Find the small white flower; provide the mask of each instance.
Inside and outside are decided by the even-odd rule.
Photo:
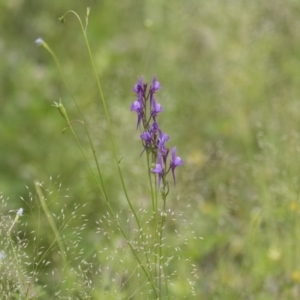
[[[1,250],[0,253],[0,261],[3,260],[6,256],[5,252]]]
[[[39,46],[41,46],[43,43],[44,42],[42,38],[37,38],[35,41],[35,43]]]
[[[19,216],[22,216],[23,212],[23,208],[20,208],[17,212],[18,217]]]

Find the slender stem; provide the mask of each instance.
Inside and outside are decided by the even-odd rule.
[[[151,171],[150,153],[147,150],[147,158],[148,172],[148,176],[151,193],[153,216],[154,214],[154,267],[154,276],[155,280],[159,282],[159,275],[156,274],[160,272],[157,269],[157,261],[159,258],[159,241],[158,220],[158,206],[157,204],[158,188],[156,179],[153,183]]]
[[[65,249],[60,237],[59,232],[54,221],[46,203],[40,186],[38,182],[35,182],[35,187],[38,197],[39,200],[50,225],[54,234],[56,240],[61,253],[61,255],[65,266],[67,263],[67,261]]]
[[[148,175],[149,185],[150,187],[152,203],[152,208],[153,212],[156,212],[155,199],[153,187],[152,178],[151,169],[150,154],[147,150],[146,152],[147,156]]]
[[[84,157],[87,163],[89,168],[93,175],[96,181],[101,192],[107,201],[108,201],[108,197],[104,186],[102,175],[99,163],[97,158],[95,149],[91,138],[89,132],[87,128],[85,119],[75,99],[65,75],[61,67],[61,65],[57,57],[50,47],[49,48],[48,44],[43,41],[42,45],[51,55],[56,63],[59,70],[61,74],[63,80],[67,88],[76,107],[80,116],[83,121],[85,132],[88,138],[89,143],[93,153],[94,160],[96,164],[98,173],[100,180],[100,185],[95,175],[87,158],[74,131],[68,118],[66,119],[69,126]]]
[[[110,139],[112,147],[115,160],[117,165],[118,171],[124,193],[129,206],[136,220],[137,224],[140,230],[141,224],[140,226],[140,221],[134,208],[130,200],[125,184],[120,166],[116,148],[113,136],[113,132],[111,124],[111,122],[106,103],[103,93],[99,78],[91,51],[86,31],[84,27],[80,18],[76,12],[72,10],[70,10],[65,13],[63,17],[69,13],[73,13],[79,21],[83,34],[88,52],[90,59],[95,78],[96,78],[97,85],[100,97],[104,110],[109,130]]]

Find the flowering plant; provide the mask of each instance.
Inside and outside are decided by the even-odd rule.
[[[157,115],[163,111],[162,106],[155,100],[155,93],[162,88],[155,75],[149,88],[147,83],[144,83],[142,76],[132,90],[138,98],[131,104],[131,111],[137,112],[137,129],[141,129],[142,132],[140,136],[143,146],[142,155],[145,151],[147,155],[149,180],[151,191],[154,228],[153,234],[154,238],[153,249],[155,270],[153,276],[156,282],[155,284],[160,300],[162,296],[162,279],[164,279],[167,299],[169,299],[167,274],[164,267],[166,263],[164,258],[163,249],[163,235],[165,223],[167,218],[166,205],[166,201],[169,190],[169,184],[167,178],[167,174],[171,171],[175,185],[175,168],[183,164],[182,159],[176,155],[176,146],[171,149],[171,159],[168,164],[168,156],[170,151],[165,144],[169,140],[169,136],[161,130],[157,120]],[[158,191],[161,190],[161,196],[163,201],[162,208],[159,208],[158,201]],[[151,174],[152,173],[157,175],[157,180],[153,185]],[[153,269],[149,265],[147,269]],[[149,256],[146,261],[150,261]]]
[[[163,132],[157,122],[156,118],[159,113],[163,111],[162,106],[156,102],[155,95],[156,92],[161,89],[161,86],[155,75],[149,88],[147,90],[148,84],[144,83],[142,76],[132,90],[137,94],[137,99],[131,104],[131,111],[135,111],[137,114],[137,128],[140,128],[142,123],[143,128],[143,132],[140,136],[143,143],[144,148],[142,153],[146,150],[148,154],[152,154],[152,162],[156,161],[155,167],[151,169],[151,172],[157,174],[158,178],[157,183],[159,189],[162,181],[163,185],[162,189],[168,191],[168,181],[166,180],[166,176],[171,170],[173,178],[174,184],[176,183],[175,174],[175,168],[183,164],[182,159],[178,156],[176,156],[176,147],[172,148],[171,160],[169,166],[168,165],[167,161],[169,153],[169,149],[164,144],[169,140],[169,136]]]
[[[162,111],[162,106],[156,102],[155,93],[162,88],[155,75],[150,86],[143,82],[143,78],[139,79],[133,90],[137,97],[131,106],[131,111],[137,112],[137,129],[141,129],[141,137],[143,148],[141,155],[145,152],[147,156],[149,181],[151,190],[152,208],[150,219],[145,222],[141,218],[139,211],[135,208],[135,204],[128,193],[120,164],[120,158],[117,153],[117,148],[114,140],[113,127],[101,86],[87,36],[87,23],[89,12],[88,8],[85,27],[75,11],[68,11],[59,20],[63,22],[66,15],[70,13],[76,16],[81,26],[95,77],[107,124],[112,150],[123,192],[135,222],[136,230],[132,239],[123,226],[111,203],[109,193],[102,175],[102,167],[96,154],[96,149],[90,135],[85,118],[80,109],[56,55],[44,40],[40,38],[36,40],[36,44],[43,47],[51,54],[59,69],[65,84],[77,108],[91,148],[96,167],[96,172],[88,159],[84,149],[68,116],[67,110],[61,102],[53,103],[66,122],[78,145],[107,206],[108,214],[114,222],[124,240],[128,246],[151,288],[152,299],[171,299],[168,287],[169,278],[167,267],[170,260],[167,260],[163,240],[163,234],[167,217],[166,206],[166,199],[169,192],[169,184],[166,175],[171,172],[175,183],[175,168],[183,164],[182,159],[176,155],[176,146],[171,151],[165,146],[170,137],[160,129],[157,118]],[[48,211],[38,186],[37,190],[43,208],[47,216],[52,216]],[[50,217],[49,221],[56,236],[60,236],[58,231]],[[68,271],[67,275],[71,274],[67,258],[63,256],[64,265]],[[64,253],[65,246],[57,239],[61,253]],[[160,190],[163,202],[158,203],[158,194]],[[158,180],[153,180],[152,174],[156,175]],[[171,159],[167,160],[170,151]]]

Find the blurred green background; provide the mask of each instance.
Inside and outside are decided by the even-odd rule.
[[[170,136],[169,147],[175,146],[185,163],[177,172],[177,187],[173,189],[168,205],[178,218],[169,227],[170,247],[181,247],[181,260],[173,266],[179,275],[173,278],[172,299],[300,299],[299,210],[300,96],[300,0],[249,1],[157,0],[89,1],[1,0],[0,5],[0,189],[8,203],[7,210],[16,209],[23,205],[29,228],[37,226],[25,204],[29,201],[28,189],[33,190],[33,180],[39,180],[50,186],[50,176],[59,180],[68,194],[68,198],[62,198],[55,208],[59,212],[62,206],[73,207],[73,203],[86,204],[84,211],[87,221],[85,245],[94,244],[94,224],[105,212],[105,206],[77,146],[68,130],[62,134],[65,123],[52,104],[61,98],[72,120],[80,119],[70,96],[50,55],[43,49],[34,44],[35,38],[42,37],[58,56],[82,111],[86,116],[115,209],[126,211],[126,205],[112,160],[106,123],[80,28],[74,16],[69,15],[65,24],[58,23],[57,18],[70,9],[74,10],[84,19],[87,6],[91,7],[88,35],[112,121],[122,165],[131,196],[137,205],[148,198],[144,159],[139,157],[142,148],[136,128],[136,115],[128,110],[135,97],[131,90],[141,74],[149,83],[155,73],[163,88],[157,95],[157,100],[162,104],[164,111],[159,117],[160,124]],[[79,122],[75,127],[92,160],[82,127]],[[196,296],[191,291],[187,278],[191,278]],[[194,270],[192,272],[184,262],[188,259]],[[175,227],[180,235],[174,233]]]

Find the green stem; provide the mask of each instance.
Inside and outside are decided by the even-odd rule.
[[[163,234],[164,224],[166,220],[167,216],[166,209],[166,196],[163,191],[163,211],[161,220],[161,224],[160,241],[160,246],[159,244],[160,252],[160,271],[162,266],[164,278],[166,291],[168,299],[169,299],[169,294],[168,283],[165,266],[163,258],[162,246]],[[161,277],[160,279],[160,286],[161,284]]]
[[[86,31],[84,27],[80,18],[76,12],[72,10],[70,10],[65,13],[63,17],[65,16],[69,13],[73,13],[76,17],[78,20],[83,33],[90,60],[96,81],[100,97],[104,110],[109,130],[110,139],[112,147],[115,160],[117,165],[118,171],[124,193],[128,204],[136,220],[137,224],[140,230],[141,225],[136,212],[129,198],[128,194],[122,174],[122,172],[120,166],[116,148],[113,136],[113,132],[109,115],[105,99],[103,93],[99,78],[97,72],[93,57],[91,51]]]
[[[44,212],[46,216],[51,227],[55,237],[55,241],[57,241],[58,246],[60,250],[62,258],[64,262],[64,265],[66,265],[68,261],[67,260],[66,255],[65,248],[61,240],[60,235],[52,216],[45,201],[45,199],[40,186],[38,182],[36,180],[35,183],[35,188],[40,202]]]
[[[148,176],[151,193],[153,215],[154,217],[154,267],[155,265],[154,272],[154,278],[158,279],[160,277],[158,276],[157,275],[157,258],[159,254],[159,249],[158,251],[157,245],[159,245],[158,222],[158,214],[157,195],[158,195],[157,190],[157,185],[156,181],[153,183],[151,171],[150,152],[149,154],[147,150],[147,156],[148,172]]]
[[[75,99],[65,75],[61,67],[61,65],[57,57],[50,47],[49,48],[48,44],[43,41],[42,45],[51,55],[56,63],[61,75],[64,82],[68,90],[75,105],[80,116],[83,121],[85,132],[88,138],[89,143],[92,150],[94,160],[96,164],[98,173],[100,180],[100,184],[96,177],[95,173],[94,173],[90,164],[83,150],[70,122],[68,118],[69,117],[65,118],[80,149],[87,163],[90,170],[96,181],[98,186],[106,201],[108,201],[108,197],[104,186],[102,175],[99,163],[97,158],[95,149],[91,138],[89,132],[87,128],[85,119]]]

